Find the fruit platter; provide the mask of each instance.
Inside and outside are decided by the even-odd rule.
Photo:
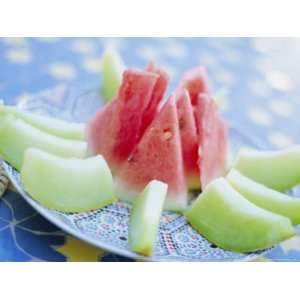
[[[8,106],[0,103],[0,155],[4,169],[12,183],[25,200],[42,215],[61,229],[84,241],[108,251],[134,259],[146,261],[219,261],[250,260],[281,242],[295,235],[295,225],[300,224],[300,200],[287,192],[300,183],[299,146],[279,151],[260,150],[260,145],[242,133],[221,116],[214,92],[211,88],[206,70],[200,65],[186,71],[174,91],[168,92],[169,74],[152,61],[144,70],[125,68],[118,54],[108,51],[103,58],[101,89],[97,86],[61,86],[41,92],[18,106]]]

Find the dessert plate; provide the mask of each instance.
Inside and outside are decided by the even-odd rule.
[[[127,238],[131,205],[120,202],[101,209],[82,213],[68,214],[49,209],[41,205],[27,194],[23,186],[18,172],[6,162],[2,162],[5,170],[16,189],[30,205],[49,221],[68,233],[90,244],[103,249],[132,259],[150,261],[234,261],[249,260],[267,251],[262,251],[246,254],[241,254],[223,250],[212,244],[190,227],[182,215],[170,212],[164,212],[161,221],[155,254],[151,257],[143,257],[129,250]],[[85,122],[103,103],[100,98],[98,89],[92,86],[71,87],[59,86],[30,96],[17,104],[23,109],[67,120]],[[230,128],[230,137],[231,149],[233,156],[241,146],[252,147],[258,147],[257,143],[240,133],[235,127]]]

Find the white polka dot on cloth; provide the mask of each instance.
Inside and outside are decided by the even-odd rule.
[[[292,83],[290,79],[287,74],[284,73],[279,71],[270,71],[266,73],[266,78],[269,84],[274,88],[281,91],[287,91],[291,89],[292,87]]]
[[[235,75],[231,71],[223,69],[220,69],[215,71],[215,77],[217,81],[225,85],[229,85],[229,86],[234,84],[236,80]]]
[[[85,70],[90,73],[99,73],[101,70],[102,63],[102,59],[98,57],[88,57],[82,60],[82,65]]]
[[[252,39],[252,44],[255,50],[262,53],[267,53],[272,50],[274,49],[274,44],[278,41],[278,39],[270,38],[256,38]],[[275,40],[275,43],[274,42]]]
[[[204,65],[208,67],[213,67],[217,66],[218,62],[215,56],[214,56],[209,52],[203,52],[203,53],[199,55],[198,62],[200,65]]]
[[[293,114],[294,108],[290,101],[284,100],[271,100],[269,104],[271,110],[276,114],[280,116],[286,117],[290,117]]]
[[[222,56],[224,60],[230,63],[234,64],[239,63],[241,59],[241,55],[240,55],[239,51],[232,49],[226,49],[222,52]]]
[[[31,62],[32,60],[32,55],[29,49],[23,48],[18,48],[20,49],[14,48],[7,50],[7,52],[5,54],[6,59],[11,63],[16,64],[27,64]]]
[[[271,126],[273,121],[272,118],[271,114],[270,114],[266,111],[260,108],[256,107],[250,107],[247,113],[247,115],[249,118],[253,123],[267,127]]]
[[[294,144],[295,143],[293,139],[291,137],[284,133],[276,131],[272,131],[268,136],[268,139],[273,146],[280,148],[288,147]]]
[[[26,39],[27,38],[21,37],[6,37],[8,38],[3,38],[3,41],[8,45],[12,47],[24,47],[28,45],[28,43]]]
[[[168,56],[175,59],[182,59],[187,56],[187,49],[184,44],[183,44],[178,41],[173,41],[168,39],[165,46],[163,48],[163,52]]]
[[[75,39],[71,44],[71,50],[75,52],[80,54],[84,54],[86,55],[94,53],[96,49],[95,45],[92,41],[83,39]]]
[[[137,53],[139,57],[147,61],[158,61],[160,57],[160,53],[159,52],[155,47],[144,45],[137,49]]]
[[[77,75],[77,72],[75,68],[72,64],[64,63],[53,63],[48,66],[48,73],[53,77],[56,79],[61,80],[70,80],[74,79]]]

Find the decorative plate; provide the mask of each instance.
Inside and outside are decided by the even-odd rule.
[[[243,254],[222,250],[209,242],[189,226],[184,217],[176,213],[164,212],[161,221],[157,244],[154,255],[150,257],[143,257],[129,250],[127,238],[130,209],[130,205],[120,202],[98,210],[81,213],[69,214],[49,209],[39,204],[27,194],[23,186],[18,172],[8,164],[3,162],[4,168],[15,187],[28,203],[47,219],[66,232],[84,241],[108,251],[137,260],[156,261],[224,261],[249,260],[265,251]],[[98,90],[90,86],[82,87],[73,87],[59,86],[31,96],[18,104],[23,109],[68,120],[85,122],[102,104]],[[231,128],[230,133],[231,148],[234,155],[241,146],[257,147],[257,144],[243,135],[237,129]]]

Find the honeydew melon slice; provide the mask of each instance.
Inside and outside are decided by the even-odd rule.
[[[210,183],[185,214],[188,221],[196,230],[214,244],[226,250],[238,252],[250,252],[270,247],[294,235],[295,231],[289,219],[283,216],[270,212],[259,207],[250,202],[235,190],[231,186],[224,178],[218,178]]]
[[[280,191],[285,191],[299,184],[300,182],[300,146],[295,146],[287,149],[275,151],[260,151],[246,148],[241,150],[234,165],[236,169],[246,176],[271,188]]]
[[[136,200],[133,205],[130,219],[129,228],[129,243],[131,250],[140,254],[147,256],[149,256],[153,254],[154,249],[158,231],[160,219],[162,212],[167,192],[168,185],[160,181],[154,180],[147,185],[143,191]]]
[[[104,159],[100,155],[84,159],[72,158],[62,158],[38,149],[31,148],[26,151],[24,158],[24,162],[21,171],[21,178],[27,192],[36,200],[48,208],[54,209],[65,212],[81,212],[101,208],[112,203],[116,200],[113,190],[113,186],[112,175]]]
[[[122,80],[122,74],[125,68],[124,64],[119,54],[115,50],[111,49],[107,49],[103,56],[102,61],[102,81],[101,94],[105,101],[110,101],[116,96]]]
[[[28,148],[32,147],[41,149],[62,157],[75,157],[82,158],[86,156],[87,144],[83,141],[65,139],[52,135],[34,127],[20,119],[17,118],[12,115],[0,116],[0,156],[18,170],[20,170],[23,159],[24,153]]]
[[[273,212],[287,217],[291,220],[293,224],[300,224],[300,199],[292,197],[269,188],[246,177],[236,170],[232,169],[226,178],[231,185],[241,194],[250,201],[256,205],[265,209]]]
[[[37,128],[53,135],[67,139],[81,140],[85,140],[85,124],[81,123],[77,123],[69,122],[61,120],[46,116],[39,115],[31,112],[22,110],[15,106],[6,106],[0,103],[0,115],[7,114],[12,114],[28,123],[29,124]]]

